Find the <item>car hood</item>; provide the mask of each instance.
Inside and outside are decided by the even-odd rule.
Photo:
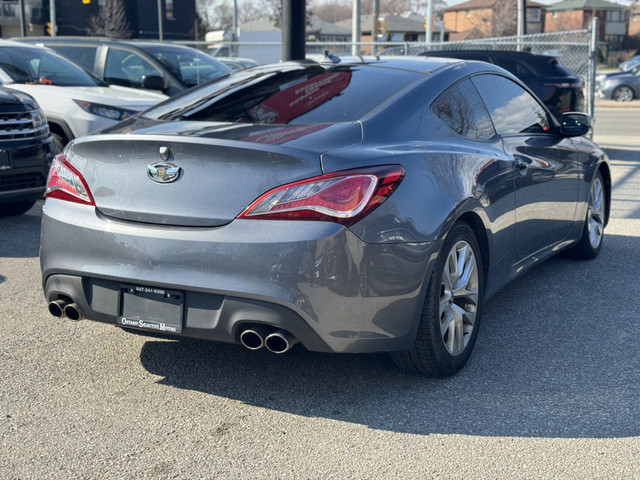
[[[632,73],[624,71],[618,71],[612,73],[606,74],[602,77],[601,78],[601,82],[604,82],[608,80],[617,79],[623,79],[630,78],[634,76]]]
[[[9,111],[33,109],[38,108],[38,105],[32,97],[22,92],[0,87],[0,111]]]
[[[71,86],[67,87],[52,85],[31,85],[14,83],[10,85],[10,88],[30,94],[37,100],[45,98],[57,97],[59,99],[80,100],[112,106],[140,111],[156,104],[168,98],[166,95],[134,89],[130,89],[122,87],[81,87]]]

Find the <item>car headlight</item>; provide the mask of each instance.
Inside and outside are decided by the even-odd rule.
[[[35,130],[42,134],[48,133],[48,126],[47,122],[46,117],[41,109],[37,108],[29,112],[31,116],[33,127]]]
[[[73,100],[77,105],[85,111],[91,114],[115,120],[123,120],[136,114],[137,112],[132,110],[124,109],[107,105],[100,104],[79,100]]]

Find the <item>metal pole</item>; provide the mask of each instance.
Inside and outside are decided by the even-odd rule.
[[[157,0],[157,4],[158,28],[158,35],[159,41],[163,41],[163,27],[162,6],[162,0]]]
[[[380,0],[373,0],[373,14],[372,18],[371,39],[372,42],[378,42],[378,24],[379,20]],[[372,50],[373,55],[377,55],[378,51],[378,46],[374,43]]]
[[[306,47],[305,42],[305,28],[306,24],[305,20],[306,0],[283,0],[282,5],[282,17],[281,21],[282,33],[282,61],[297,60],[304,60]]]
[[[598,38],[599,20],[597,16],[593,16],[590,28],[589,62],[588,91],[588,99],[589,103],[588,108],[588,112],[591,117],[595,119],[595,81],[598,56]],[[593,135],[593,130],[592,128],[590,135]]]
[[[432,42],[432,35],[433,13],[433,0],[428,0],[427,8],[426,29],[426,45],[429,46]]]
[[[24,4],[24,0],[19,0],[19,17],[21,36],[24,37],[26,36],[26,28],[25,17]]]
[[[518,46],[518,50],[522,50],[522,40],[523,35],[526,35],[526,0],[517,0],[517,28]]]
[[[233,5],[233,23],[232,42],[234,43],[233,48],[232,46],[233,56],[237,56],[238,52],[237,51],[237,47],[235,44],[239,39],[238,26],[238,7],[237,0],[234,0]]]
[[[361,34],[361,19],[360,0],[353,0],[352,15],[352,55],[359,55],[359,45]]]
[[[55,0],[50,0],[49,2],[50,18],[51,32],[51,36],[54,37],[57,35],[57,31],[56,14]]]

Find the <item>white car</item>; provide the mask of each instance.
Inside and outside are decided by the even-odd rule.
[[[112,125],[156,104],[169,97],[162,94],[123,87],[109,86],[81,67],[61,56],[44,48],[8,41],[0,41],[0,84],[27,93],[37,100],[45,114],[58,151],[70,140]]]

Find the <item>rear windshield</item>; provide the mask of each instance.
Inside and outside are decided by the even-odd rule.
[[[303,66],[283,66],[278,70],[262,69],[239,72],[164,103],[146,112],[148,118],[163,120],[183,120],[213,122],[234,122],[260,124],[300,124],[348,122],[360,119],[404,88],[422,77],[420,73],[365,65],[337,67],[327,70],[319,65]]]

